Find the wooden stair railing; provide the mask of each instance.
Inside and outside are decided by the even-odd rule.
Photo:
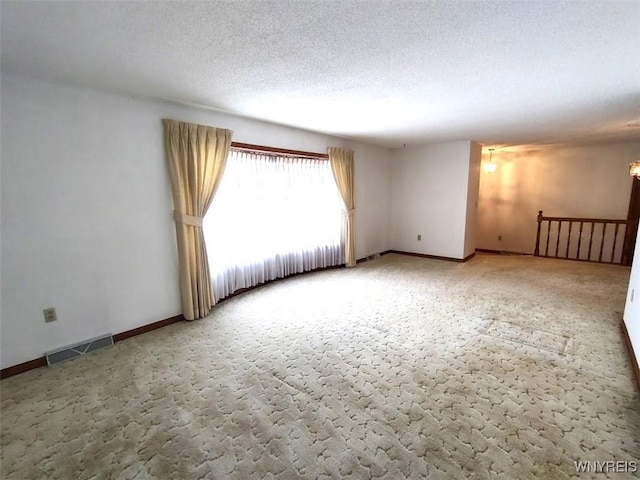
[[[622,265],[626,264],[626,256],[623,251],[625,237],[629,222],[627,220],[565,217],[545,217],[540,210],[537,217],[537,232],[534,256]],[[542,226],[546,222],[546,229]],[[553,228],[554,224],[558,227]]]

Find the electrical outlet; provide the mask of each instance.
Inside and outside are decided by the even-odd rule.
[[[502,241],[502,235],[498,235],[498,241]]]
[[[44,318],[45,318],[45,322],[52,322],[57,320],[57,316],[56,313],[55,308],[51,307],[43,310]]]
[[[421,241],[421,236],[419,233],[417,236],[417,240],[420,241]]]

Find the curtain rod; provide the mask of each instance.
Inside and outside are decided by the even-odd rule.
[[[247,151],[254,152],[275,153],[288,156],[301,157],[316,158],[328,160],[328,155],[314,152],[309,152],[264,146],[243,143],[235,142],[231,142],[231,148],[235,150]]]

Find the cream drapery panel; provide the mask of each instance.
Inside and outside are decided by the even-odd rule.
[[[212,290],[206,247],[202,229],[202,219],[206,213],[218,187],[224,171],[232,137],[232,131],[168,119],[163,119],[166,155],[169,166],[172,187],[179,262],[179,269],[183,314],[187,320],[205,317],[215,302]]]
[[[345,210],[347,219],[346,226],[345,253],[345,262],[347,267],[355,267],[356,263],[355,252],[354,219],[355,204],[354,195],[354,151],[335,147],[328,147],[328,155],[335,180],[343,200]]]

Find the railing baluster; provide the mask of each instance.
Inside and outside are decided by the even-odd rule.
[[[595,223],[593,222],[591,222],[591,228],[589,244],[587,260],[590,261],[591,261],[591,254],[593,238],[594,229]]]
[[[565,258],[569,259],[569,250],[571,237],[572,227],[573,221],[570,221],[569,224],[569,229],[568,234],[567,245],[565,254]]]
[[[599,257],[599,262],[602,262],[602,258],[604,243],[606,231],[607,223],[603,223],[603,229],[602,233],[600,250]]]
[[[619,224],[616,223],[614,232],[614,236],[612,250],[610,263],[614,263],[614,256],[616,247],[618,231],[619,229]]]
[[[559,245],[561,230],[562,225],[562,221],[558,221],[558,227],[557,238],[555,254],[555,258],[558,258]]]
[[[581,241],[583,229],[583,222],[581,221],[580,223],[579,236],[577,252],[576,259],[577,260],[579,259],[580,255]]]
[[[551,222],[549,221],[547,221],[547,237],[546,242],[545,257],[549,256],[548,255],[549,244],[551,228]]]

